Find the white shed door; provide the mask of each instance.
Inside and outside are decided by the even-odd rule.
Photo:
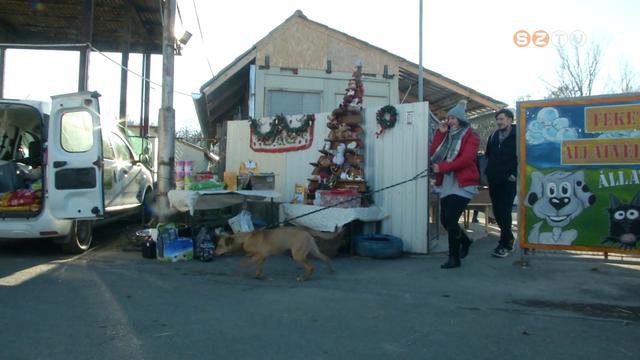
[[[427,168],[428,150],[428,122],[428,104],[425,102],[400,105],[394,105],[398,112],[398,120],[395,127],[387,130],[378,138],[371,136],[367,137],[365,158],[367,179],[371,189],[380,189],[409,179]],[[424,177],[384,191],[374,195],[374,202],[385,209],[391,215],[382,224],[382,233],[396,236],[402,239],[405,253],[429,253],[427,230],[427,211],[428,197],[427,178]],[[366,134],[373,134],[378,131],[376,120],[376,112],[380,108],[367,106],[366,111]]]

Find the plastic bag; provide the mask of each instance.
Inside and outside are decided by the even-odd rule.
[[[242,232],[250,232],[254,231],[254,229],[250,212],[246,210],[242,210],[239,214],[232,218],[230,218],[228,222],[234,234]]]

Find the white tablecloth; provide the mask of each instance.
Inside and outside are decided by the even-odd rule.
[[[367,222],[382,220],[388,216],[385,210],[376,206],[362,208],[330,208],[290,221],[293,224],[307,227],[319,231],[327,231],[332,232],[350,222],[356,220]],[[320,209],[324,207],[308,205],[284,203],[280,205],[279,218],[280,222]]]
[[[185,190],[171,190],[168,194],[168,198],[171,206],[176,209],[182,212],[189,211],[192,216],[196,210],[217,209],[241,203],[247,200],[261,200],[267,198],[275,198],[281,195],[278,192],[269,190],[240,190],[236,191],[220,190],[201,190],[197,191]]]

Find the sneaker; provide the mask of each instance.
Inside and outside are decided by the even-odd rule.
[[[507,249],[501,246],[497,247],[492,254],[492,256],[497,257],[503,258],[508,256],[512,250]]]

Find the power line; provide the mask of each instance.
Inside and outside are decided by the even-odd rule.
[[[184,30],[184,25],[183,20],[181,14],[180,8],[178,3],[176,1],[176,6],[178,18],[179,18],[180,24]]]
[[[123,65],[112,59],[101,51],[90,44],[87,44],[90,48],[101,55],[121,68],[136,76],[145,81],[149,82],[149,83],[159,87],[162,87],[162,85],[153,81],[149,78],[147,78]],[[176,90],[174,90],[174,93],[189,97],[189,98],[193,97],[190,94]]]
[[[205,43],[202,30],[201,25],[199,18],[198,11],[196,5],[195,0],[192,0],[193,5],[196,18],[199,31],[203,47]],[[212,68],[209,57],[207,56],[205,51],[205,58],[208,64],[211,74],[212,78],[213,77],[215,76],[213,71]]]

